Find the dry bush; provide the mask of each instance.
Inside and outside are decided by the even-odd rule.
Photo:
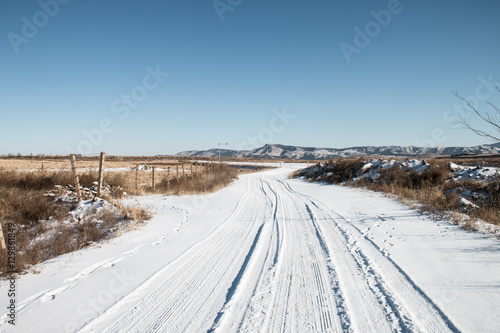
[[[132,221],[139,222],[143,222],[152,218],[152,214],[146,209],[143,208],[139,206],[132,206],[124,205],[120,203],[115,201],[111,201],[115,207],[117,207],[122,213],[124,218],[134,220]]]
[[[500,225],[500,211],[497,206],[486,206],[479,209],[472,210],[469,214],[473,219],[480,219],[484,221],[486,221],[495,225]]]
[[[434,213],[444,212],[451,209],[456,209],[460,208],[459,196],[454,193],[445,194],[444,188],[446,179],[450,178],[450,172],[444,165],[434,164],[429,164],[429,166],[425,171],[418,173],[413,170],[407,171],[398,166],[381,170],[377,182],[356,182],[356,186],[364,186],[374,190],[392,194],[403,201],[408,202],[416,202],[420,203],[419,208],[423,211],[430,211]]]
[[[489,207],[495,210],[500,211],[500,178],[498,175],[495,179],[489,182],[486,189],[489,195]]]
[[[323,164],[319,163],[310,168],[298,171],[290,174],[291,179],[301,176],[305,176],[307,180],[322,181],[326,181],[335,184],[340,184],[351,180],[358,175],[356,174],[366,161],[366,158],[361,157],[359,158],[339,158],[335,160],[331,159]]]
[[[82,221],[68,222],[69,212],[75,208],[76,201],[69,200],[65,201],[59,198],[44,195],[45,192],[53,189],[55,185],[70,184],[73,180],[72,174],[66,171],[54,172],[26,172],[0,171],[0,221],[5,231],[9,222],[15,225],[16,261],[15,271],[22,272],[28,267],[62,254],[74,251],[93,243],[111,237],[119,229],[130,224],[132,220],[143,221],[150,218],[150,214],[142,208],[121,206],[116,209],[100,210],[98,214],[82,219]],[[4,275],[8,271],[6,254],[0,253],[0,275]],[[95,179],[90,173],[80,175],[82,186],[90,186]]]
[[[478,231],[478,226],[475,220],[468,220],[461,224],[460,223],[460,227],[466,230],[475,232]]]
[[[378,184],[385,184],[389,186],[392,186],[404,188],[413,188],[413,180],[412,182],[413,175],[411,175],[400,167],[396,166],[388,169],[382,169],[379,173],[380,175],[377,181]]]
[[[28,191],[15,188],[7,189],[0,187],[0,219],[13,221],[17,223],[30,226],[34,226],[41,220],[47,220],[49,217],[60,218],[66,215],[72,207],[60,205],[54,205],[53,202],[40,191]]]
[[[226,186],[236,178],[239,172],[257,171],[237,168],[223,164],[212,164],[201,172],[177,179],[163,180],[156,184],[155,192],[151,187],[140,186],[136,188],[136,172],[105,172],[104,179],[111,190],[105,193],[104,198],[118,209],[102,209],[98,213],[73,222],[68,221],[69,212],[75,208],[76,201],[43,195],[48,192],[60,193],[54,190],[55,185],[73,184],[73,173],[63,170],[54,172],[49,170],[29,172],[0,170],[0,221],[4,227],[10,222],[16,225],[16,272],[23,272],[28,267],[62,254],[77,250],[96,242],[109,238],[117,233],[133,226],[133,222],[141,222],[151,218],[150,212],[138,206],[126,206],[114,201],[113,198],[122,198],[125,191],[131,194],[159,193],[172,194],[192,194],[213,192]],[[80,185],[89,189],[97,178],[96,172],[79,173]],[[0,253],[0,275],[6,274],[8,270],[5,254]],[[142,183],[149,175],[143,174]]]
[[[432,159],[425,162],[429,166],[423,171],[407,170],[404,166],[398,165],[385,169],[380,169],[376,181],[368,177],[364,177],[353,182],[355,178],[360,176],[358,173],[367,160],[366,158],[341,158],[334,161],[329,161],[323,164],[319,164],[308,169],[293,173],[291,177],[305,176],[310,180],[330,182],[334,184],[342,184],[347,183],[357,187],[362,187],[386,193],[409,205],[422,211],[429,212],[442,216],[449,216],[466,213],[473,219],[480,219],[500,226],[500,178],[488,182],[467,180],[458,182],[451,179],[452,174],[446,159]],[[470,200],[475,206],[464,206],[461,202],[461,194],[464,190],[471,194]],[[478,227],[473,223],[468,224],[471,230]]]
[[[300,176],[300,175],[302,171],[303,170],[299,170],[295,171],[289,174],[288,177],[290,179],[294,179]]]
[[[176,195],[189,194],[211,193],[225,187],[233,181],[237,177],[238,173],[237,168],[229,166],[225,164],[221,164],[206,172],[188,176],[171,179],[163,179],[160,183],[155,186],[155,193],[170,194]],[[153,192],[151,186],[146,189],[149,192]]]
[[[364,164],[366,162],[366,158],[340,158],[335,161],[329,162],[329,171],[334,174],[330,176],[324,180],[337,184],[346,182],[351,180],[357,176],[357,173]]]
[[[45,191],[53,189],[55,185],[62,185],[73,184],[74,181],[72,173],[68,171],[58,171],[54,172],[44,171],[22,172],[18,171],[0,171],[0,187],[7,188],[16,188],[24,190]],[[96,178],[90,172],[78,174],[81,186],[90,187]]]
[[[124,197],[124,193],[135,195],[142,194],[137,191],[135,187],[135,172],[110,172],[104,174],[104,182],[111,186],[111,192],[106,194],[114,199],[121,199]]]
[[[437,186],[442,186],[447,179],[451,177],[450,169],[443,163],[439,163],[432,160],[428,165],[427,169],[419,173],[414,170],[408,171],[399,166],[395,166],[387,169],[380,170],[380,176],[376,182],[383,182],[387,184],[392,184],[403,187],[415,189],[422,189]]]
[[[69,223],[50,219],[56,225],[47,230],[44,226],[44,220],[30,226],[14,222],[16,226],[16,271],[21,272],[28,267],[60,255],[81,249],[94,243],[113,237],[119,230],[123,230],[129,227],[136,222],[143,221],[151,217],[150,213],[143,209],[138,207],[126,207],[120,207],[121,212],[116,210],[103,210],[92,216],[88,216],[77,222]],[[8,271],[6,258],[0,256],[0,275],[4,274]],[[6,228],[6,222],[3,227]]]

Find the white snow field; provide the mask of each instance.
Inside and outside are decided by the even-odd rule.
[[[137,197],[129,200],[151,208],[156,215],[147,225],[98,246],[61,256],[39,266],[40,273],[21,276],[16,287],[18,295],[15,327],[2,320],[0,332],[416,332],[500,332],[500,241],[482,234],[468,232],[444,221],[436,221],[380,194],[351,188],[289,180],[287,175],[298,166],[286,166],[278,169],[245,175],[225,189],[211,195],[175,197],[155,196]],[[1,283],[2,308],[6,309],[8,284]]]

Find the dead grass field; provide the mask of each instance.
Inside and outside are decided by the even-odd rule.
[[[5,231],[8,224],[15,225],[17,251],[15,270],[21,273],[31,266],[59,255],[77,250],[115,236],[119,232],[150,218],[150,213],[143,208],[123,206],[118,200],[126,195],[142,195],[151,193],[169,195],[197,194],[214,192],[228,185],[242,173],[261,170],[255,167],[239,167],[213,161],[163,160],[152,158],[135,159],[110,157],[104,162],[104,191],[101,196],[104,202],[96,198],[95,185],[98,178],[98,158],[87,158],[77,159],[76,166],[80,184],[84,191],[83,202],[97,209],[94,213],[75,219],[74,212],[78,204],[74,187],[74,179],[69,160],[65,157],[42,159],[20,158],[0,158],[0,222]],[[0,276],[7,273],[7,256],[0,250]],[[98,205],[105,205],[106,209],[99,209]]]
[[[217,163],[213,161],[199,161],[188,159],[173,159],[150,157],[122,157],[110,156],[105,158],[104,169],[104,182],[121,186],[125,188],[129,194],[143,194],[152,190],[153,184],[153,166],[154,168],[154,180],[155,186],[166,182],[184,180],[198,174],[206,174],[208,170],[215,168]],[[14,171],[21,173],[28,173],[42,177],[48,174],[58,172],[62,173],[71,171],[70,159],[66,157],[34,158],[23,157],[0,158],[0,172]],[[79,176],[84,179],[92,179],[97,180],[98,176],[99,162],[97,157],[77,157],[76,166]],[[60,185],[73,184],[72,176],[68,174],[68,180]],[[85,186],[91,186],[89,182],[81,184]]]
[[[60,158],[48,159],[13,158],[0,158],[0,170],[33,171],[40,171],[47,170],[52,171],[67,170],[71,169],[69,158],[65,157],[58,157]],[[150,161],[146,159],[136,159],[123,161],[112,157],[107,157],[105,160],[105,169],[130,168],[134,168],[139,164],[148,164],[165,167],[179,165],[183,162],[174,160],[170,161]],[[77,156],[77,168],[89,171],[97,171],[99,166],[99,162],[97,158],[93,159],[79,159]]]
[[[128,168],[133,168],[139,164],[145,164],[163,167],[173,166],[183,164],[198,163],[203,164],[218,163],[218,158],[208,157],[158,156],[121,156],[107,155],[105,159],[105,169]],[[70,170],[69,156],[0,156],[0,170]],[[276,163],[283,162],[306,163],[316,163],[317,161],[270,159],[229,158],[223,157],[221,162],[239,162],[243,163],[256,162],[265,163],[272,162]],[[99,165],[99,156],[76,156],[77,167],[86,170],[97,170]]]

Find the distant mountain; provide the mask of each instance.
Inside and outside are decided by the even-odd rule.
[[[368,146],[344,148],[320,148],[291,146],[276,144],[267,144],[262,147],[251,150],[236,150],[220,149],[220,155],[223,157],[240,157],[255,158],[278,159],[296,159],[315,160],[341,157],[370,156],[376,155],[381,156],[393,156],[397,157],[414,156],[440,156],[463,155],[489,155],[500,154],[500,143],[495,144],[468,147],[426,147],[404,146]],[[177,156],[209,157],[219,157],[219,149],[215,148],[210,150],[200,151],[195,150],[180,152]]]

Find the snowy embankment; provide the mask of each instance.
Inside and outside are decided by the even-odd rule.
[[[399,167],[406,172],[414,171],[418,173],[425,171],[429,168],[429,164],[424,160],[410,160],[404,161],[391,159],[393,160],[371,160],[362,162],[356,170],[353,170],[354,174],[350,182],[352,183],[356,181],[368,178],[376,182],[381,176],[381,171],[390,169],[394,167]],[[459,181],[469,180],[472,181],[490,181],[500,176],[500,168],[496,167],[483,167],[479,165],[471,166],[462,166],[451,162],[447,163],[450,173],[450,180]],[[334,175],[330,171],[330,166],[326,163],[320,163],[303,171],[300,174],[316,180],[327,180],[329,176]]]
[[[445,162],[428,164],[425,160],[399,160],[395,159],[385,160],[359,160],[351,160],[344,164],[338,165],[338,161],[327,163],[319,163],[303,170],[296,175],[310,181],[323,181],[336,184],[361,186],[380,185],[369,187],[388,192],[381,184],[394,185],[399,186],[403,193],[407,190],[416,190],[433,189],[442,192],[442,196],[445,200],[456,203],[452,210],[439,212],[445,215],[454,216],[455,222],[469,229],[485,233],[495,234],[500,238],[500,225],[485,222],[479,218],[477,212],[482,210],[497,209],[495,203],[500,193],[500,167],[487,166],[483,163],[471,166],[464,166],[449,162]],[[472,213],[476,218],[470,218],[466,213]],[[423,205],[418,202],[412,202],[416,206]],[[404,196],[399,199],[409,199]]]
[[[126,200],[151,208],[156,214],[148,225],[101,245],[56,258],[41,265],[41,273],[21,276],[17,284],[18,295],[16,330],[21,331],[54,332],[208,332],[280,332],[287,331],[310,332],[346,331],[367,332],[421,331],[438,332],[497,332],[500,313],[500,242],[480,234],[467,232],[446,222],[436,222],[381,194],[346,187],[307,183],[300,180],[289,180],[287,176],[294,169],[286,168],[244,175],[228,187],[214,194],[182,197],[146,196]],[[0,332],[14,331],[11,325],[2,323]],[[1,285],[0,294],[7,295],[7,285]]]

